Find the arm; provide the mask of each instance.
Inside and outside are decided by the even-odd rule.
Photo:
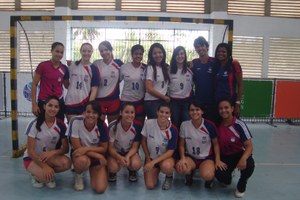
[[[31,98],[32,96],[32,113],[37,116],[39,114],[40,110],[37,104],[37,100],[36,98],[37,92],[37,88],[39,81],[40,83],[41,77],[39,74],[35,73],[33,78],[32,85]]]
[[[128,153],[127,153],[125,157],[131,158],[129,157],[131,157],[137,153],[140,145],[140,142],[136,142],[138,141],[134,142],[133,142],[132,146]]]
[[[148,161],[149,162],[145,164],[144,168],[144,172],[146,172],[150,170],[154,167],[155,164],[160,163],[160,162],[169,158],[171,158],[175,151],[176,150],[167,150],[166,152],[162,154],[158,157],[152,160]]]
[[[163,100],[167,102],[171,101],[170,100],[170,97],[167,96],[158,92],[158,91],[154,89],[153,85],[153,81],[151,80],[146,80],[145,82],[146,92],[147,92],[153,96],[154,96]]]
[[[237,165],[237,168],[240,170],[242,170],[246,168],[247,164],[247,159],[251,156],[253,151],[253,147],[252,140],[250,139],[248,140],[247,140],[242,144],[244,144],[245,150]]]
[[[215,168],[220,170],[222,171],[227,169],[227,165],[221,161],[220,154],[220,149],[217,137],[213,138],[212,140],[215,156]]]
[[[185,139],[180,137],[179,140],[179,151],[180,159],[178,163],[177,162],[177,167],[182,170],[185,169],[186,165],[187,167],[187,163],[185,153]]]
[[[49,151],[44,152],[40,155],[40,159],[44,162],[47,162],[49,158],[50,158],[56,155],[63,155],[69,151],[69,146],[67,138],[62,138],[61,143],[62,141],[62,148],[57,149]]]
[[[148,160],[150,160],[150,153],[148,149],[147,142],[147,138],[144,136],[142,136],[141,142],[143,151],[144,151],[145,158],[146,162]]]
[[[93,86],[91,89],[90,94],[89,101],[95,100],[97,94],[98,88],[98,86]]]
[[[63,82],[64,87],[67,89],[68,89],[69,85],[69,79],[65,79]]]
[[[114,142],[109,142],[108,146],[108,150],[110,155],[111,156],[117,160],[117,162],[123,166],[127,166],[129,164],[126,161],[125,157],[119,154],[116,150],[114,146]]]
[[[95,147],[81,146],[79,138],[73,138],[72,136],[71,141],[74,151],[73,156],[75,156],[75,157],[87,154],[89,152],[94,152],[102,154],[105,154],[107,150],[108,145],[107,142],[101,142],[100,145],[101,146]]]
[[[243,91],[243,79],[242,72],[238,73],[235,74],[237,82],[237,97],[236,101],[241,101],[241,99]],[[240,104],[235,104],[234,112],[235,116],[237,116],[238,117],[240,113]]]

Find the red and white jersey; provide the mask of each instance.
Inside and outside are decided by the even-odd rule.
[[[107,142],[109,141],[108,136],[108,130],[106,125],[103,121],[103,124],[97,123],[94,128],[90,131],[87,130],[84,124],[84,116],[80,115],[82,116],[76,116],[71,119],[68,129],[67,133],[70,138],[79,138],[80,140],[81,146],[92,146],[97,147],[102,142]]]
[[[113,142],[116,149],[118,153],[122,153],[123,154],[127,153],[131,149],[133,142],[140,142],[141,140],[141,131],[142,127],[140,123],[136,122],[132,123],[129,129],[128,130],[124,130],[120,121],[117,125],[116,131],[114,131],[116,125],[116,121],[114,121],[110,123],[109,134],[110,137],[109,142]]]
[[[196,159],[204,159],[208,157],[213,155],[213,150],[212,139],[216,138],[217,137],[217,133],[215,125],[211,122],[207,120],[203,119],[201,124],[199,128],[194,128],[196,127],[192,124],[192,120],[185,121],[181,124],[180,131],[180,138],[183,138],[185,141],[185,150],[187,154]]]
[[[178,132],[176,127],[170,122],[168,128],[162,131],[158,125],[157,119],[149,119],[147,120],[146,120],[143,128],[141,134],[147,138],[147,145],[150,155],[151,158],[154,159],[165,153],[166,151],[171,150],[175,150],[177,146]]]
[[[65,101],[65,105],[70,106],[82,106],[87,102],[89,101],[89,97],[91,88],[94,86],[99,86],[99,72],[96,66],[92,65],[89,65],[83,66],[80,62],[77,66],[74,61],[69,68],[70,77],[69,82],[70,82],[66,96]]]
[[[60,119],[56,118],[54,124],[49,128],[44,121],[42,125],[41,126],[41,131],[38,131],[36,128],[37,119],[35,119],[29,123],[25,131],[25,134],[30,137],[35,139],[35,151],[38,155],[45,151],[54,150],[60,148],[60,142],[62,138],[66,138],[65,134],[66,132],[66,127],[64,123]],[[24,154],[24,157],[28,157],[28,154],[27,149]]]
[[[170,72],[170,77],[171,81],[169,86],[169,90],[168,93],[171,98],[178,99],[184,99],[190,97],[191,95],[193,81],[192,76],[193,78],[193,74],[191,70],[189,69],[186,70],[188,71],[184,74],[182,74],[182,69],[178,69],[176,74],[171,74]]]
[[[168,88],[169,83],[164,80],[163,72],[162,72],[162,67],[156,66],[157,73],[156,80],[156,82],[154,78],[154,73],[153,68],[150,64],[149,66],[148,64],[146,72],[146,76],[145,79],[147,80],[151,80],[153,83],[153,88],[159,92],[160,93],[164,95],[166,95]],[[144,100],[157,100],[160,98],[155,97],[150,94],[146,92],[145,95]]]
[[[92,64],[96,65],[100,73],[100,83],[96,98],[104,98],[116,95],[117,94],[114,93],[118,93],[117,96],[119,96],[119,92],[120,73],[120,65],[115,62],[114,60],[109,64],[108,65],[103,62],[103,60],[97,60]]]
[[[144,80],[145,66],[142,64],[137,68],[132,65],[132,63],[128,63],[121,66],[120,73],[121,81],[124,81],[124,84],[123,89],[121,95],[121,101],[132,102],[139,101],[144,98],[145,94],[145,87]]]

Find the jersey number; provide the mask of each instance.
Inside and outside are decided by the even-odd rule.
[[[180,89],[183,90],[184,88],[184,84],[182,83],[180,83]]]
[[[139,83],[136,82],[135,84],[133,81],[132,86],[132,90],[139,90]]]
[[[156,149],[156,155],[160,154],[159,153],[159,147],[154,148]]]
[[[76,89],[81,90],[83,86],[83,83],[78,81],[77,81],[76,85]]]
[[[162,81],[161,88],[164,88],[165,83],[166,82]]]
[[[108,84],[108,80],[106,79],[104,79],[104,86],[107,86]]]
[[[200,153],[200,147],[192,147],[192,151],[194,152],[191,152],[195,155],[199,155]]]

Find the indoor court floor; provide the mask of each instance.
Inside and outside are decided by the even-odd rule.
[[[205,189],[203,180],[195,176],[193,186],[188,186],[184,185],[184,177],[175,174],[172,188],[167,191],[163,191],[161,187],[164,177],[160,175],[160,180],[156,189],[152,190],[147,190],[144,185],[142,169],[138,172],[138,182],[132,183],[128,181],[127,170],[123,170],[118,173],[117,182],[110,185],[104,194],[95,194],[89,187],[89,180],[86,173],[86,188],[83,192],[78,192],[73,189],[73,175],[71,171],[64,172],[56,176],[57,187],[54,189],[45,188],[38,189],[31,187],[30,177],[23,167],[22,158],[12,158],[11,135],[11,118],[2,118],[0,121],[0,155],[1,159],[0,166],[1,173],[0,182],[0,199],[11,200],[16,200],[20,199],[25,200],[69,199],[76,200],[105,199],[121,200],[150,199],[156,199],[175,200],[208,199],[217,200],[234,199],[234,190],[240,173],[236,169],[232,185],[228,187],[223,187],[216,180],[213,189]],[[247,123],[253,136],[254,150],[254,159],[256,163],[256,167],[253,176],[249,179],[246,193],[243,199],[268,200],[296,200],[300,199],[300,125],[276,124],[276,127],[263,123]],[[23,132],[30,118],[19,118],[18,121],[20,146],[25,143],[25,137]]]

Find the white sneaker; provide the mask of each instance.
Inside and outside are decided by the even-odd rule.
[[[171,188],[173,180],[173,176],[167,176],[166,175],[165,180],[162,186],[162,190],[169,190]]]
[[[33,175],[31,178],[32,187],[33,186],[35,188],[41,188],[45,185],[43,183],[38,181]]]
[[[235,197],[240,198],[242,198],[245,194],[245,192],[239,192],[237,188],[235,191]]]
[[[81,191],[84,190],[84,184],[83,177],[83,173],[79,174],[75,173],[74,189],[77,191]]]
[[[51,182],[45,183],[48,188],[52,189],[56,187],[56,183],[54,179],[53,180],[49,181]]]

